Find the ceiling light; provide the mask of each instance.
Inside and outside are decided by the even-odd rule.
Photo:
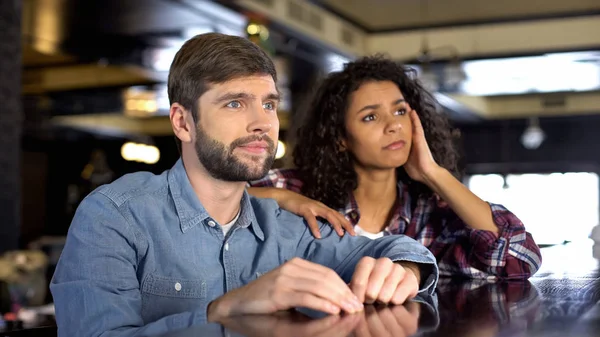
[[[530,150],[538,149],[539,147],[545,139],[545,134],[543,130],[539,127],[539,121],[537,117],[533,117],[529,119],[529,125],[522,135],[521,138],[521,142],[524,147]]]

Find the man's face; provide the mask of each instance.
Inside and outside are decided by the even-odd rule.
[[[272,165],[275,157],[279,128],[277,113],[279,98],[275,83],[270,75],[255,75],[231,80],[227,82],[213,85],[199,98],[199,121],[197,125],[194,144],[199,161],[214,178],[226,181],[247,181],[259,179],[265,176]]]

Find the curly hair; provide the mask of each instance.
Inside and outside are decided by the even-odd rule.
[[[436,109],[437,104],[432,95],[426,91],[417,79],[415,70],[395,62],[381,55],[375,55],[347,63],[342,71],[331,73],[321,82],[304,112],[304,119],[297,131],[296,142],[293,153],[294,163],[303,182],[303,194],[310,198],[317,200],[334,209],[341,208],[348,202],[350,193],[357,189],[358,181],[353,163],[354,159],[352,154],[342,149],[340,142],[346,135],[345,118],[351,94],[363,84],[372,81],[390,81],[396,84],[409,104],[419,115],[429,147],[436,162],[457,176],[459,175],[458,165],[459,157],[454,140],[458,138],[458,131],[451,128],[448,119]],[[427,186],[411,179],[402,166],[397,171],[397,177],[407,185],[413,201],[422,195],[431,196],[432,192]]]

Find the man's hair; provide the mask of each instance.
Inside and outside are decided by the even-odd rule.
[[[198,107],[198,99],[208,90],[210,85],[222,83],[237,78],[255,75],[270,75],[276,84],[277,78],[275,67],[272,60],[263,49],[247,39],[241,37],[226,35],[218,33],[207,33],[198,35],[186,41],[176,55],[171,65],[168,80],[168,93],[170,104],[177,102],[192,113],[193,120],[197,124],[199,116]],[[181,142],[176,136],[176,142],[181,153]]]

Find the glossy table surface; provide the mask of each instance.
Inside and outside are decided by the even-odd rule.
[[[193,327],[186,330],[173,331],[162,336],[180,337],[189,336],[340,336],[487,336],[575,336],[579,337],[600,336],[600,247],[592,246],[592,241],[542,248],[543,266],[533,278],[524,282],[496,283],[483,281],[475,282],[466,282],[454,279],[441,279],[438,288],[438,295],[427,298],[419,298],[414,302],[398,307],[368,306],[361,314],[342,316],[324,316],[317,313],[303,312],[288,312],[276,315],[237,317],[221,325],[213,324]],[[56,335],[56,328],[15,332],[5,336],[47,336]]]

